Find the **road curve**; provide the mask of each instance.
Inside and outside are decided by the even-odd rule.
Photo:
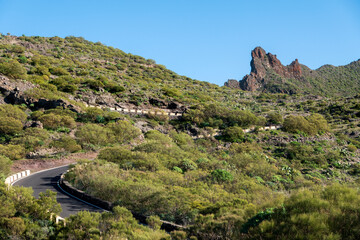
[[[85,203],[66,194],[62,191],[58,185],[58,182],[62,173],[63,173],[68,169],[68,165],[35,173],[25,178],[19,180],[12,185],[17,186],[31,187],[34,191],[34,196],[37,198],[40,192],[44,192],[49,189],[57,193],[57,201],[61,204],[62,210],[60,216],[64,218],[83,210],[101,212],[103,210],[90,205]]]

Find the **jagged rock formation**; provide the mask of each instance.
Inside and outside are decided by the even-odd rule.
[[[265,50],[260,47],[256,47],[251,53],[252,59],[250,64],[251,66],[251,71],[250,75],[246,75],[239,83],[240,88],[247,91],[254,91],[258,90],[272,80],[268,73],[274,73],[278,75],[282,78],[292,78],[300,80],[302,76],[302,72],[301,67],[297,59],[287,66],[282,65],[282,63],[277,58],[277,56],[270,53],[266,53]]]
[[[240,88],[246,91],[259,91],[268,92],[287,93],[291,94],[296,93],[311,93],[317,95],[325,95],[330,94],[343,95],[351,92],[355,94],[360,88],[360,60],[356,61],[344,66],[335,67],[330,65],[325,65],[315,70],[311,70],[306,66],[299,63],[297,58],[289,65],[285,66],[278,60],[276,55],[270,53],[266,53],[261,47],[256,47],[251,53],[252,58],[251,63],[251,71],[249,75],[244,76],[242,80],[238,82],[231,79],[223,85],[233,88]]]

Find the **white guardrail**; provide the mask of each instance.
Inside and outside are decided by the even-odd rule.
[[[16,181],[22,178],[26,177],[30,175],[30,170],[26,170],[12,175],[10,176],[5,179],[5,184],[9,185],[9,186]]]
[[[14,183],[19,180],[23,178],[27,177],[31,174],[30,170],[26,170],[12,175],[6,178],[5,180],[5,184],[9,186],[9,187],[13,185],[13,183]],[[57,225],[59,222],[63,222],[64,226],[66,224],[65,219],[61,217],[56,215],[55,217],[55,221]],[[50,219],[51,221],[54,215],[54,214],[51,214]]]
[[[85,103],[86,108],[87,107],[91,107],[103,109],[108,109],[111,111],[115,111],[123,113],[138,114],[143,115],[147,114],[156,115],[162,115],[176,117],[180,117],[184,114],[180,112],[169,112],[169,110],[167,109],[131,109],[115,107],[113,108],[114,107],[107,108],[109,107],[101,107],[94,105],[90,105]]]

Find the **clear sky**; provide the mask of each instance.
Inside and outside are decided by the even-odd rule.
[[[250,71],[250,51],[257,46],[261,46],[267,51],[277,55],[280,61],[286,65],[296,58],[302,63],[313,69],[325,64],[344,65],[360,58],[360,0],[215,0],[104,0],[100,1],[86,0],[0,0],[0,32],[15,35],[60,36],[81,36],[88,40],[109,45],[130,53],[153,59],[181,75],[222,85],[229,78],[240,79]]]

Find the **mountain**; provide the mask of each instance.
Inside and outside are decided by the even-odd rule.
[[[150,108],[154,107],[179,111],[183,111],[185,105],[215,101],[222,102],[224,97],[229,95],[229,89],[223,88],[217,85],[192,79],[178,74],[172,71],[150,59],[124,52],[115,48],[106,46],[99,42],[94,43],[79,37],[49,37],[0,35],[0,77],[1,85],[0,91],[7,96],[5,100],[13,104],[34,104],[33,100],[41,98],[54,100],[67,99],[105,107],[142,108]],[[11,91],[18,85],[17,91]]]
[[[224,85],[233,88],[240,88],[246,91],[257,91],[277,93],[286,93],[290,94],[299,93],[308,93],[316,95],[333,96],[356,95],[360,89],[360,60],[355,61],[347,65],[337,67],[330,65],[325,65],[315,70],[312,70],[306,66],[299,63],[297,58],[289,65],[285,66],[278,60],[276,55],[267,52],[260,47],[256,47],[251,53],[252,59],[250,64],[251,68],[250,74],[245,76],[241,81],[230,80]]]
[[[360,96],[336,97],[315,96],[308,94],[283,94],[320,90],[324,92],[358,91],[344,84],[358,79],[358,61],[343,67],[324,66],[314,72],[296,61],[285,67],[275,56],[259,48],[253,50],[252,71],[240,84],[237,80],[230,80],[226,88],[182,76],[151,60],[78,37],[50,37],[4,36],[0,35],[0,239],[200,239],[278,239],[281,235],[285,240],[300,236],[304,239],[358,239],[360,226],[359,214],[360,210]],[[112,213],[81,212],[66,219],[66,227],[48,220],[50,216],[60,214],[61,209],[56,200],[56,194],[49,191],[35,200],[30,189],[5,186],[4,178],[26,169],[34,171],[67,164],[79,160],[64,177],[69,184],[87,194],[105,201],[114,206]],[[180,229],[169,234],[160,229],[161,220],[174,223]],[[131,214],[142,219],[147,216],[148,227],[138,224]],[[328,84],[335,79],[347,79],[343,82]],[[114,106],[129,111],[117,111]],[[338,222],[346,223],[339,228]]]

